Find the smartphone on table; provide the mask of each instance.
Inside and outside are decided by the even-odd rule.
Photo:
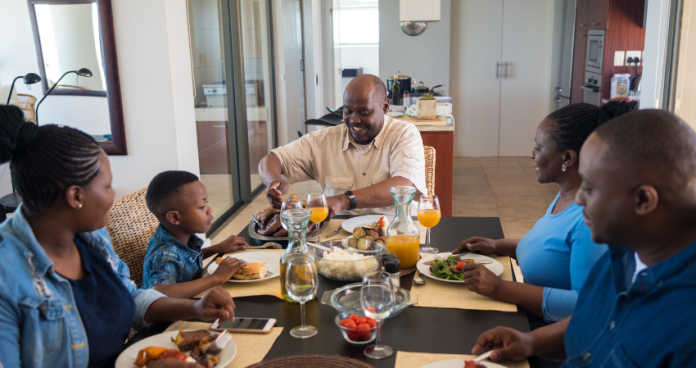
[[[275,324],[277,320],[272,318],[250,318],[236,317],[234,322],[227,320],[221,323],[220,323],[219,319],[215,321],[211,327],[211,330],[218,331],[222,331],[227,330],[231,332],[252,333],[269,333]]]

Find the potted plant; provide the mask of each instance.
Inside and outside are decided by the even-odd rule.
[[[435,98],[430,93],[426,93],[418,100],[417,119],[427,120],[436,119],[437,117],[436,112],[436,108],[437,102]]]

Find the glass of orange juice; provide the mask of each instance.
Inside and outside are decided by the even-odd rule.
[[[314,192],[307,195],[307,207],[311,212],[310,221],[316,223],[317,227],[317,243],[320,243],[321,224],[328,216],[329,211],[325,195],[319,192]]]
[[[425,195],[420,198],[418,209],[418,220],[423,226],[427,228],[426,235],[425,247],[420,250],[421,253],[430,254],[434,254],[439,252],[439,250],[430,246],[430,229],[438,224],[441,218],[441,212],[438,197],[434,195],[426,196]]]

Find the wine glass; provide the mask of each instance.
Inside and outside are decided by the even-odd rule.
[[[299,198],[291,198],[281,203],[281,213],[287,210],[294,209],[303,209],[302,202]],[[281,221],[281,224],[284,229],[288,231],[287,226],[284,221]]]
[[[382,359],[387,358],[394,354],[391,347],[381,344],[381,325],[383,320],[389,316],[395,303],[395,298],[392,284],[390,276],[382,271],[373,271],[364,276],[360,299],[361,299],[361,304],[366,316],[375,319],[377,326],[376,344],[366,347],[364,352],[367,357],[374,359]]]
[[[291,255],[287,258],[285,283],[287,294],[291,299],[300,303],[301,311],[301,326],[294,327],[290,332],[290,335],[296,338],[305,339],[315,336],[318,332],[317,328],[306,324],[305,317],[305,302],[312,300],[318,287],[318,275],[316,265],[313,257],[304,253],[296,253]]]
[[[425,247],[420,250],[421,253],[430,254],[435,254],[439,252],[439,249],[430,247],[430,229],[438,224],[441,218],[441,211],[438,197],[434,195],[427,196],[423,195],[420,199],[418,207],[418,220],[423,226],[427,228],[426,233],[426,238]]]
[[[311,210],[310,221],[317,225],[317,243],[320,243],[321,224],[328,216],[329,211],[325,195],[320,192],[314,192],[307,195],[307,208]]]

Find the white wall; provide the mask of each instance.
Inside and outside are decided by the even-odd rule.
[[[641,83],[641,92],[640,109],[661,108],[661,104],[664,74],[664,64],[666,33],[669,22],[669,0],[650,0],[648,3],[648,10],[645,39],[645,44],[642,63],[643,69]]]
[[[146,186],[155,174],[165,170],[182,169],[199,174],[190,61],[188,54],[188,39],[185,0],[120,0],[112,2],[128,152],[129,156],[110,156],[114,178],[113,185],[119,197]],[[0,43],[0,84],[8,84],[14,76],[38,71],[32,33],[26,0],[3,0],[0,10],[0,33],[14,37],[4,37]],[[41,105],[41,116],[65,116],[68,120],[76,114],[84,113],[82,106],[69,106],[73,96],[51,96]],[[0,166],[0,190],[6,190],[9,177]],[[49,109],[48,100],[56,101],[53,110]],[[22,84],[20,92],[25,93],[26,89]],[[35,87],[32,92],[41,92]]]
[[[379,57],[379,76],[383,81],[400,71],[402,75],[413,75],[417,81],[423,81],[425,86],[430,87],[441,84],[446,85],[438,90],[445,95],[449,95],[450,74],[450,22],[451,0],[441,0],[441,20],[437,22],[429,22],[425,31],[420,36],[408,36],[400,29],[399,10],[399,0],[379,0],[379,30],[380,34]]]

